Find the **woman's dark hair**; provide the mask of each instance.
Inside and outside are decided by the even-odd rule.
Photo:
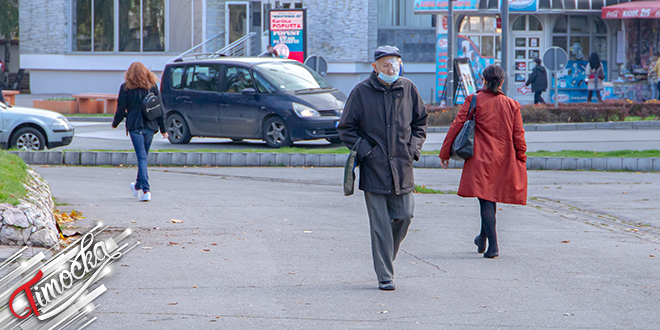
[[[596,52],[594,52],[590,55],[589,60],[589,64],[591,69],[597,69],[600,67],[601,63],[599,56]]]
[[[502,93],[501,89],[501,85],[505,78],[506,74],[504,70],[500,66],[495,64],[492,64],[487,66],[484,70],[482,74],[485,81],[484,85],[484,89],[488,90],[495,94],[498,94]]]

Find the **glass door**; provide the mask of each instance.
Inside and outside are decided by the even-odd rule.
[[[247,1],[229,1],[225,3],[225,28],[226,32],[225,37],[226,41],[226,45],[228,45],[244,36],[248,34],[249,28],[249,23],[250,3]]]
[[[530,86],[525,86],[525,83],[536,66],[534,59],[542,57],[543,41],[542,24],[535,16],[525,16],[521,16],[515,20],[512,28],[513,44],[513,55],[510,61],[511,74],[509,81],[509,96],[522,103],[533,103],[534,96]]]

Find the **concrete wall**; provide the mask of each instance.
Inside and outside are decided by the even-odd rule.
[[[377,44],[377,0],[346,0],[338,1],[316,0],[310,0],[304,2],[308,15],[307,22],[308,30],[307,34],[308,40],[307,46],[309,55],[320,55],[325,57],[328,62],[370,62]]]
[[[70,9],[70,0],[21,0],[19,10],[20,38],[20,54],[62,54],[66,52],[70,49],[69,45],[70,23],[69,25]]]

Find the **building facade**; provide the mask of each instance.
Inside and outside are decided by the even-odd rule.
[[[404,60],[404,74],[417,83],[424,98],[429,101],[435,93],[435,17],[431,15],[414,15],[415,0],[346,0],[236,1],[214,0],[21,0],[20,5],[20,49],[21,67],[30,72],[31,93],[70,93],[93,92],[116,93],[123,80],[123,73],[134,60],[142,62],[159,75],[166,63],[207,40],[201,50],[214,51],[251,32],[257,33],[257,50],[264,50],[268,40],[268,10],[275,8],[307,8],[307,56],[318,55],[325,57],[329,67],[326,78],[333,86],[347,93],[359,82],[370,74],[373,52],[379,44],[397,45],[402,51]]]

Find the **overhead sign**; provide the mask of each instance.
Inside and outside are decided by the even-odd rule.
[[[274,46],[280,57],[285,58],[293,59],[303,63],[306,57],[306,9],[286,9],[282,10],[274,9],[269,11],[270,33],[270,45]]]
[[[605,19],[646,18],[655,19],[660,18],[660,1],[635,1],[633,2],[623,3],[615,5],[603,7],[601,10],[601,17]]]
[[[514,12],[522,12],[520,11],[529,12],[535,12],[537,9],[537,1],[535,0],[509,0],[509,11]]]
[[[446,12],[448,8],[448,1],[439,1],[419,0],[415,0],[414,5],[414,9],[415,13],[431,13]],[[479,2],[478,0],[460,0],[458,1],[453,1],[453,11],[477,11]]]

